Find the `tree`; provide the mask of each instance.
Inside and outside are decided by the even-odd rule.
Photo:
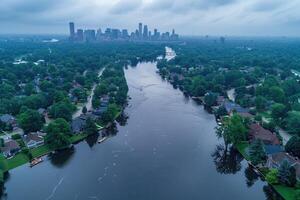
[[[39,130],[42,128],[43,124],[42,116],[35,110],[29,109],[28,108],[25,112],[21,113],[18,117],[18,122],[23,130],[27,133],[30,132],[34,132]]]
[[[289,111],[287,118],[285,120],[286,124],[286,128],[289,133],[292,134],[300,136],[300,112],[298,111],[291,111],[290,113]]]
[[[285,94],[283,90],[280,87],[274,86],[270,88],[269,91],[270,96],[275,102],[282,103],[285,101]]]
[[[256,108],[258,111],[262,111],[266,108],[267,102],[267,101],[264,97],[260,96],[257,96],[255,100],[255,104]]]
[[[86,106],[83,106],[82,111],[83,114],[86,114],[87,113],[87,109]]]
[[[60,102],[53,104],[50,108],[49,113],[51,117],[55,119],[58,118],[64,118],[65,120],[70,121],[72,118],[72,113],[76,108],[71,103],[67,102]]]
[[[204,101],[205,105],[210,107],[214,105],[215,105],[217,99],[217,95],[212,93],[209,93],[204,96]]]
[[[256,140],[250,145],[249,154],[251,162],[255,165],[264,164],[266,160],[266,154],[264,149],[263,144],[261,140]]]
[[[67,135],[71,133],[70,127],[68,123],[65,119],[61,118],[59,118],[49,123],[49,124],[46,128],[46,130],[47,134],[45,138],[45,142],[55,148],[60,148],[68,146],[70,143],[70,142],[67,137]]]
[[[85,133],[87,133],[89,135],[97,133],[97,128],[94,122],[91,118],[87,118],[85,127],[84,131],[85,129]]]
[[[239,115],[237,114],[233,114],[233,116],[229,117],[224,119],[223,124],[222,126],[218,128],[216,132],[219,137],[223,137],[226,147],[227,149],[228,144],[236,144],[242,141],[245,141],[247,138],[248,129],[247,128],[246,123],[243,118]]]
[[[227,115],[227,112],[225,107],[223,106],[221,106],[217,109],[216,114],[218,116],[223,116]]]
[[[300,157],[300,137],[298,136],[293,136],[293,137],[289,139],[289,140],[285,146],[285,150],[290,153],[291,153],[296,156],[299,157]]]
[[[105,123],[110,122],[112,122],[114,119],[116,115],[119,111],[119,109],[117,105],[115,104],[109,104],[107,111],[104,114],[103,112],[102,119]]]
[[[267,173],[266,178],[267,182],[270,184],[274,185],[279,183],[278,178],[278,170],[276,169],[272,169]]]
[[[292,187],[296,184],[296,175],[295,168],[291,166],[287,160],[284,160],[281,164],[278,170],[278,176],[279,182],[285,185]]]
[[[280,122],[281,122],[282,119],[286,116],[287,112],[286,106],[282,104],[278,103],[274,103],[276,104],[272,105],[271,110],[271,114],[275,121]]]

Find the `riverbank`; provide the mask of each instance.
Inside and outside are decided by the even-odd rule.
[[[278,194],[286,200],[295,200],[297,189],[295,188],[289,187],[282,185],[278,184],[276,185],[269,183],[268,183]],[[250,159],[247,153],[247,149],[251,146],[250,145],[246,140],[245,142],[241,142],[235,146],[235,147],[244,158],[252,167],[256,169],[266,182],[268,182],[266,179],[266,177],[267,171],[263,171],[259,168],[255,167],[256,166],[251,165]]]
[[[8,159],[1,154],[0,161],[0,182],[4,182],[5,173],[11,170],[31,162],[31,160],[44,156],[48,155],[49,153],[54,152],[61,148],[54,148],[49,144],[44,144],[44,145],[33,148],[26,151],[21,151],[12,157]],[[109,128],[116,119],[120,116],[124,109],[125,105],[118,106],[118,109],[114,112],[108,115],[114,115],[109,118],[109,121],[103,122],[102,121],[101,126],[94,121],[94,123],[98,125],[97,128],[98,132],[105,128]],[[93,100],[97,84],[94,84],[91,91],[91,95],[88,97],[88,101],[79,109],[74,113],[72,117],[73,119],[82,115],[83,115],[82,107],[83,109],[84,105],[88,110],[88,111],[92,112],[92,100]],[[82,132],[75,134],[70,135],[66,135],[69,144],[73,145],[85,139],[92,134],[86,134],[83,130]],[[99,72],[97,77],[100,78],[106,68],[104,66]],[[101,78],[100,83],[101,85]],[[108,78],[110,77],[105,77]]]

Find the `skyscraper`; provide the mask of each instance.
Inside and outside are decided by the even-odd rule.
[[[139,36],[141,39],[143,35],[142,30],[142,23],[139,23]]]
[[[148,26],[146,25],[144,25],[143,34],[143,39],[148,39]]]
[[[71,40],[75,39],[75,27],[74,22],[70,22],[69,24],[70,38]]]
[[[83,29],[77,29],[77,40],[79,41],[83,41],[84,40],[84,36]]]
[[[101,28],[99,28],[96,33],[96,40],[100,40],[102,36],[102,32]]]

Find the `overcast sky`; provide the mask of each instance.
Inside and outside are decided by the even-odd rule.
[[[100,28],[105,29],[106,27],[119,28],[128,28],[130,32],[136,29],[138,22],[147,23],[150,29],[157,28],[162,31],[170,31],[173,27],[179,34],[188,35],[274,35],[300,36],[300,0],[1,0],[0,9],[0,33],[51,33],[68,34],[68,21],[74,21],[77,28]]]

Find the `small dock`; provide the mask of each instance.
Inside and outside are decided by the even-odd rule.
[[[30,167],[32,167],[42,162],[43,162],[43,161],[42,157],[37,158],[33,159],[30,163]]]

